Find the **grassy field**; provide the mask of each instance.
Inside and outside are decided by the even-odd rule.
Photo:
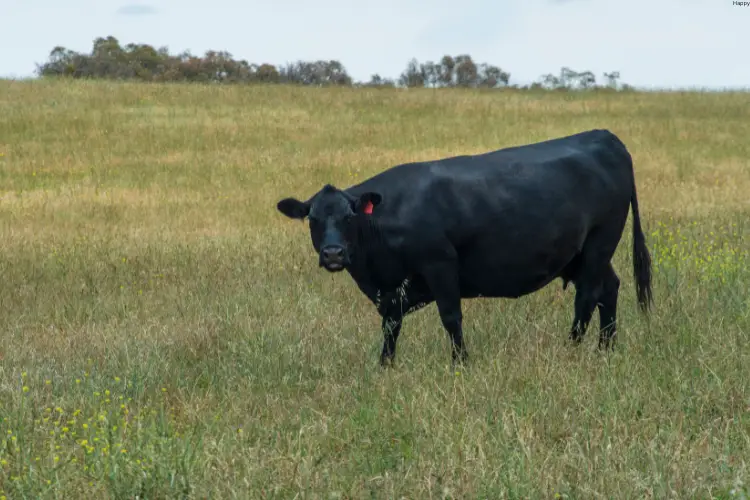
[[[463,91],[326,89],[0,81],[0,499],[42,498],[730,498],[750,486],[750,94],[620,94],[579,95]],[[487,150],[546,139],[597,127],[612,129],[628,145],[634,158],[641,211],[654,264],[655,308],[649,320],[638,312],[632,276],[630,220],[614,263],[621,280],[618,351],[608,358],[596,351],[596,319],[579,349],[566,344],[574,292],[557,281],[541,292],[515,301],[478,299],[464,302],[465,334],[471,362],[459,371],[451,369],[449,342],[434,305],[406,318],[394,369],[382,370],[377,363],[382,341],[378,314],[347,276],[319,270],[306,225],[289,221],[275,210],[277,200],[292,195],[304,199],[328,181],[343,188],[397,163]]]

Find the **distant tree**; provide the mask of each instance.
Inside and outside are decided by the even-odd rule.
[[[576,90],[574,89],[587,90],[597,88],[595,75],[590,71],[577,72],[567,67],[562,67],[558,75],[548,74],[542,75],[539,83],[541,87],[553,90]]]
[[[392,80],[383,78],[378,74],[373,74],[369,82],[365,83],[364,86],[371,87],[394,87],[396,83]]]
[[[594,74],[590,71],[584,71],[576,75],[577,77],[578,87],[582,89],[588,89],[592,88],[596,86],[596,79]]]
[[[299,61],[288,65],[279,71],[280,77],[279,81],[286,83],[293,83],[305,85],[322,86],[335,85],[352,85],[352,80],[341,63],[334,60],[328,61],[318,60],[320,61],[310,62]]]
[[[428,61],[422,64],[414,58],[409,61],[406,68],[401,74],[398,81],[400,86],[409,87],[458,87],[473,88],[478,87],[495,88],[508,85],[510,74],[495,66],[484,63],[477,65],[467,53],[455,57],[444,55],[439,63]]]
[[[424,76],[426,86],[433,88],[438,87],[440,82],[440,65],[435,63],[431,61],[428,61],[421,66],[421,72]]]
[[[405,71],[399,76],[399,85],[409,88],[410,87],[423,87],[427,80],[424,67],[418,63],[417,59],[411,59],[408,63]]]
[[[439,73],[438,80],[440,85],[444,87],[449,87],[453,85],[454,79],[454,74],[453,74],[456,64],[453,58],[449,55],[444,55],[440,62],[439,69]]]
[[[556,89],[562,87],[561,79],[551,73],[541,76],[541,82],[539,82],[539,86],[546,89]]]
[[[267,83],[278,83],[280,80],[280,73],[276,67],[268,63],[264,63],[254,69],[255,80],[260,82]]]
[[[355,82],[339,60],[298,61],[278,67],[268,63],[257,64],[235,59],[226,51],[207,50],[202,57],[193,55],[188,51],[172,55],[165,46],[157,49],[150,45],[132,43],[122,46],[117,38],[109,36],[94,39],[90,54],[77,53],[60,46],[53,47],[46,63],[36,65],[37,75],[44,77],[60,77],[135,80],[162,82],[194,82],[232,84],[273,83],[288,83],[312,86],[320,86],[419,87],[507,88],[521,90],[555,89],[562,90],[604,88],[597,87],[595,75],[589,71],[578,72],[563,66],[558,75],[548,74],[542,76],[541,81],[522,87],[510,84],[510,74],[497,66],[475,62],[469,54],[443,55],[439,62],[429,61],[421,63],[415,58],[410,59],[406,68],[395,81],[374,73],[368,82]],[[636,90],[631,86],[618,83],[620,76],[618,71],[603,74],[607,88],[626,91]]]
[[[77,60],[81,56],[72,51],[60,46],[56,46],[51,51],[49,55],[49,59],[47,63],[35,65],[39,76],[73,76],[76,70],[76,64]]]
[[[109,36],[106,38],[99,38],[95,39],[91,56],[88,62],[86,70],[87,76],[99,78],[107,78],[125,79],[134,77],[134,72],[127,63],[127,56],[116,38]]]
[[[229,79],[233,69],[229,61],[232,56],[226,53],[209,50],[205,54],[203,58],[198,61],[199,72],[205,80],[217,82],[223,82]]]
[[[165,72],[167,63],[169,57],[166,49],[156,50],[152,46],[143,44],[127,44],[124,50],[124,57],[133,75],[138,78],[144,80],[152,80],[157,75]]]
[[[509,82],[510,74],[502,70],[498,67],[482,63],[479,68],[478,84],[480,87],[495,88],[501,85],[503,86],[507,86]]]
[[[609,73],[603,73],[604,78],[607,82],[607,87],[614,89],[617,89],[617,81],[620,77],[620,73],[618,71],[614,71]]]
[[[574,87],[578,74],[573,70],[567,67],[562,67],[560,71],[559,77],[560,85],[566,89],[570,89]]]
[[[477,66],[469,55],[460,55],[455,58],[455,85],[459,87],[475,87],[478,81],[478,70]]]

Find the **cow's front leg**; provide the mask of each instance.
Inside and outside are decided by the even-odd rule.
[[[395,300],[391,300],[390,296],[382,297],[380,291],[366,282],[361,280],[355,280],[360,289],[376,307],[382,318],[381,326],[384,338],[383,346],[380,358],[380,365],[387,366],[391,364],[395,355],[396,343],[401,330],[403,315],[395,306]]]
[[[423,274],[437,305],[440,317],[444,327],[449,335],[452,343],[452,360],[454,364],[458,361],[463,362],[468,361],[468,354],[463,342],[462,317],[459,277],[455,261],[448,260],[431,263],[424,268]]]
[[[397,340],[401,330],[402,325],[403,315],[391,310],[383,314],[382,323],[382,329],[384,337],[384,341],[380,360],[381,366],[387,366],[392,364],[395,353]]]
[[[405,280],[400,289],[386,295],[379,303],[378,309],[382,317],[382,327],[384,338],[383,349],[381,355],[381,365],[392,363],[395,353],[397,340],[401,331],[403,319],[408,315],[421,309],[431,302],[431,298],[419,283],[414,287],[409,280]]]

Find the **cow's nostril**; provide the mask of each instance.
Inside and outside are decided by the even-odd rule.
[[[323,250],[323,256],[326,258],[330,258],[334,257],[337,258],[341,258],[343,255],[343,249],[340,247],[329,247],[324,249]]]

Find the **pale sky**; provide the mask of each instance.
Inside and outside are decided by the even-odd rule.
[[[557,74],[563,65],[577,71],[591,70],[601,83],[603,72],[620,71],[621,81],[641,87],[750,87],[750,6],[733,5],[733,0],[311,0],[0,0],[0,76],[20,78],[33,76],[35,64],[45,62],[53,46],[60,45],[76,51],[90,53],[95,37],[115,36],[122,43],[147,43],[157,47],[167,46],[172,54],[187,50],[199,56],[209,49],[229,51],[236,59],[278,65],[299,60],[338,59],[356,80],[368,80],[372,73],[396,79],[411,58],[437,61],[444,55],[470,54],[475,61],[494,64],[511,73],[511,83],[531,83],[547,73]]]

